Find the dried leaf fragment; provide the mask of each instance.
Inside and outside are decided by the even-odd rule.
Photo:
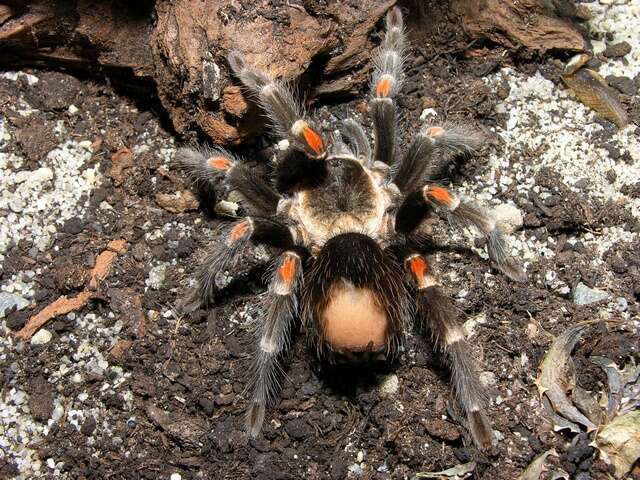
[[[172,213],[182,213],[188,211],[198,209],[199,203],[195,196],[188,190],[183,191],[179,191],[172,194],[162,193],[157,193],[155,199],[159,206]]]
[[[438,472],[421,472],[416,474],[413,478],[450,479],[461,479],[468,478],[472,474],[476,467],[476,462],[470,462],[468,463],[460,464],[448,469]]]
[[[530,464],[523,473],[519,476],[518,480],[539,480],[540,476],[543,472],[546,466],[546,460],[550,455],[557,456],[555,449],[550,449],[537,456]]]
[[[113,179],[115,185],[121,185],[125,178],[125,171],[133,166],[133,153],[129,148],[123,147],[112,155],[112,161],[110,170],[108,175]]]
[[[169,413],[153,405],[147,405],[146,410],[147,416],[151,421],[179,443],[183,445],[198,448],[202,446],[202,442],[206,439],[207,433],[207,427],[205,423],[194,417],[190,417],[177,412]]]
[[[566,393],[572,386],[568,378],[571,352],[587,327],[586,325],[577,325],[570,328],[558,337],[551,346],[540,367],[540,373],[536,382],[540,397],[546,397],[555,411],[563,417],[573,422],[583,425],[589,431],[596,429],[596,425],[578,410],[569,399]]]
[[[603,117],[613,122],[621,129],[627,125],[628,121],[627,115],[621,103],[617,94],[597,72],[581,67],[590,58],[586,55],[582,54],[575,57],[568,64],[562,77],[565,83],[582,103],[591,108]]]
[[[596,445],[599,450],[604,461],[614,466],[616,478],[621,478],[630,471],[635,462],[640,458],[640,410],[635,410],[616,418],[602,428],[596,437]]]

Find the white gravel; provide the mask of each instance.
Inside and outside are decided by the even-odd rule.
[[[100,182],[100,175],[95,167],[86,167],[93,154],[90,139],[66,140],[61,143],[44,157],[37,168],[30,170],[25,167],[26,160],[22,155],[10,148],[9,143],[14,135],[13,128],[6,119],[0,117],[0,209],[7,209],[9,213],[0,217],[0,264],[4,260],[3,256],[11,245],[26,241],[32,242],[37,251],[44,251],[50,247],[58,229],[66,220],[83,215],[88,204],[88,195]],[[30,116],[35,110],[20,98],[22,106],[21,115]],[[4,73],[4,78],[17,79],[19,74]],[[37,77],[28,74],[29,83],[37,84]],[[87,200],[81,204],[80,199],[84,194]]]

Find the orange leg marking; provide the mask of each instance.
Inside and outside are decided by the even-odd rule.
[[[445,132],[443,128],[441,127],[435,126],[437,127],[431,127],[426,130],[426,135],[433,138],[442,136]]]
[[[249,229],[249,221],[244,221],[237,224],[232,228],[230,233],[229,238],[232,243],[237,241],[243,237]]]
[[[302,130],[302,133],[306,143],[318,156],[324,153],[324,143],[320,135],[307,125],[305,125]]]
[[[428,265],[425,259],[421,256],[417,255],[407,260],[408,266],[414,277],[417,283],[420,285],[429,269]]]
[[[297,258],[292,256],[287,256],[282,263],[278,269],[278,273],[279,277],[284,283],[289,284],[293,281],[296,272],[297,264]]]
[[[391,91],[393,84],[393,78],[388,75],[383,75],[378,82],[376,86],[376,96],[380,98],[384,97],[388,97]]]
[[[216,170],[222,171],[226,171],[230,169],[232,165],[230,160],[224,157],[219,156],[217,157],[212,157],[207,160],[207,164],[212,168]]]
[[[426,194],[431,198],[437,202],[448,206],[452,204],[453,199],[451,195],[448,190],[442,187],[430,187],[426,190]]]

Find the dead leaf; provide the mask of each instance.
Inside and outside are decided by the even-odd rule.
[[[568,398],[566,393],[571,387],[568,377],[571,353],[580,337],[587,327],[586,325],[578,325],[570,328],[558,337],[551,346],[541,365],[540,373],[536,381],[540,397],[547,397],[555,412],[567,419],[582,425],[589,431],[595,430],[597,426],[578,410]]]
[[[132,346],[133,342],[129,340],[119,339],[109,351],[109,354],[113,359],[118,360],[125,354],[128,349]]]
[[[599,450],[604,461],[614,466],[616,478],[621,478],[629,472],[634,464],[640,457],[640,410],[635,410],[616,418],[600,430],[596,438],[596,445]]]
[[[563,75],[563,80],[571,90],[582,103],[596,111],[601,116],[614,123],[621,129],[627,125],[628,121],[627,115],[619,99],[617,94],[597,72],[584,68],[569,75]]]
[[[196,418],[189,417],[178,412],[168,413],[152,405],[148,405],[146,408],[147,415],[151,421],[180,443],[197,448],[201,446],[207,435],[207,427],[205,423]]]
[[[546,466],[546,460],[550,455],[557,456],[555,449],[550,449],[536,457],[519,477],[519,480],[539,480],[540,476],[543,472]]]
[[[582,412],[596,425],[603,423],[603,411],[592,393],[576,385],[573,387],[572,396],[572,400],[578,409]]]
[[[454,467],[438,472],[421,472],[416,474],[413,478],[450,479],[461,479],[468,478],[472,474],[476,467],[476,462],[470,462],[468,463],[460,464]]]
[[[606,411],[606,418],[609,420],[613,418],[618,408],[623,387],[621,376],[616,364],[608,358],[599,356],[594,356],[591,358],[591,362],[601,367],[606,372],[608,384],[608,389]]]
[[[544,407],[552,422],[554,431],[567,430],[573,433],[580,433],[581,431],[580,427],[576,424],[557,414],[553,408],[549,400],[546,396],[542,396],[542,403]]]

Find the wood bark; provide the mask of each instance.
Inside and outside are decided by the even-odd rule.
[[[178,134],[202,131],[216,143],[227,145],[237,144],[261,128],[260,114],[230,79],[225,57],[232,48],[242,52],[250,63],[273,74],[295,82],[313,99],[353,95],[366,83],[371,68],[370,55],[379,40],[376,32],[383,16],[396,0],[374,0],[321,2],[305,0],[300,4],[285,2],[221,0],[139,0],[135,2],[120,0],[13,0],[0,3],[0,68],[38,67],[61,68],[97,76],[107,76],[142,94],[158,97]],[[584,48],[584,40],[571,22],[537,3],[551,0],[527,0],[516,2],[505,0],[451,0],[449,13],[471,37],[485,38],[511,48],[528,48],[536,50],[579,50]],[[428,9],[428,3],[408,0],[403,6],[410,18],[416,10]],[[416,29],[415,19],[409,18],[411,28]],[[419,17],[429,21],[429,14]],[[424,31],[434,28],[429,24]]]

